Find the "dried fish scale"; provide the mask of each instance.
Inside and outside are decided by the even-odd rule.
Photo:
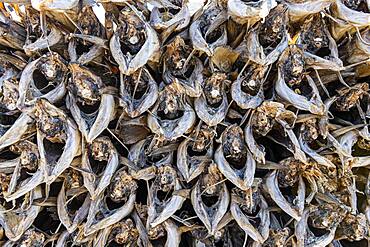
[[[370,212],[369,191],[369,92],[368,3],[362,0],[260,1],[236,0],[187,1],[175,0],[123,1],[104,1],[97,3],[86,1],[32,1],[28,5],[22,1],[0,4],[0,240],[6,246],[110,246],[121,245],[146,247],[155,246],[339,246],[360,245],[368,240]]]

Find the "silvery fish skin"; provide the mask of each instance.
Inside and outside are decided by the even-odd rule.
[[[303,29],[298,38],[297,44],[305,45],[307,46],[306,51],[304,51],[305,60],[308,68],[313,68],[318,70],[323,69],[337,70],[338,71],[343,70],[343,62],[339,59],[338,48],[336,43],[325,24],[324,20],[319,19],[317,18],[319,14],[313,15],[309,18],[307,18],[302,28]],[[316,54],[321,50],[319,49],[325,49],[325,48],[330,50],[330,54],[323,57]],[[314,37],[310,37],[311,33],[315,33]]]
[[[246,157],[242,158],[238,154],[238,162],[240,162],[239,167],[236,169],[234,164],[232,165],[229,163],[227,157],[240,152],[245,152],[241,147],[236,145],[237,140],[235,139],[239,138],[241,142],[245,142],[243,136],[233,136],[233,131],[236,131],[240,133],[243,133],[242,129],[235,126],[229,126],[224,132],[222,137],[222,141],[221,145],[217,148],[215,152],[214,159],[221,173],[237,187],[243,190],[248,190],[252,185],[256,166],[256,162],[250,152],[246,150]],[[230,148],[231,150],[230,154],[226,155],[224,151]],[[231,141],[231,147],[226,147],[226,145],[230,145],[230,143],[226,143]]]
[[[237,105],[243,109],[254,109],[260,105],[264,101],[263,83],[265,78],[264,77],[267,72],[267,67],[263,66],[251,66],[252,67],[248,67],[238,75],[237,79],[232,83],[231,90],[231,94],[232,98],[237,104]],[[249,72],[249,68],[253,71],[254,72]],[[250,91],[245,91],[244,88],[248,89]]]
[[[0,44],[1,44],[8,47],[21,50],[25,42],[26,38],[26,32],[24,28],[16,22],[11,19],[6,15],[5,11],[1,10],[0,15]]]
[[[177,167],[182,176],[188,183],[203,173],[207,165],[211,162],[213,154],[213,140],[214,134],[212,130],[208,130],[206,126],[201,126],[198,132],[197,130],[193,133],[192,137],[198,140],[194,141],[186,139],[179,145],[177,152]],[[192,156],[190,153],[191,151],[196,152],[200,153]],[[189,149],[192,148],[190,152]]]
[[[167,3],[162,5],[159,0],[159,6],[155,6],[151,11],[150,18],[150,24],[158,31],[162,31],[160,35],[162,40],[164,40],[174,32],[182,30],[188,26],[190,22],[191,15],[187,4],[184,1],[180,6],[173,4],[175,5],[171,6]],[[176,11],[173,15],[170,10]],[[166,12],[161,13],[164,8]]]
[[[316,85],[313,81],[311,77],[307,76],[307,80],[309,85],[312,89],[312,96],[309,100],[304,96],[296,93],[288,86],[286,80],[285,82],[285,77],[282,64],[288,59],[288,53],[293,52],[300,51],[293,46],[286,48],[281,56],[278,63],[279,63],[278,75],[277,79],[275,83],[275,89],[278,95],[288,102],[292,104],[297,108],[303,110],[308,111],[314,114],[320,115],[324,115],[326,110],[324,105],[322,101]]]
[[[225,83],[228,83],[224,74],[215,73],[209,78],[207,78],[203,84],[203,93],[199,97],[195,99],[194,103],[194,107],[197,114],[199,118],[203,121],[209,126],[215,126],[219,124],[226,117],[228,105],[227,95],[224,92]]]
[[[297,22],[303,19],[312,14],[314,14],[318,13],[331,6],[332,3],[334,3],[334,0],[317,0],[301,1],[297,1],[291,0],[293,1],[286,1],[285,3],[288,8],[289,17],[292,22]]]
[[[283,5],[278,5],[276,8],[272,9],[270,13],[264,23],[261,23],[255,27],[248,33],[243,42],[237,49],[248,59],[256,63],[264,66],[269,65],[275,63],[278,59],[281,53],[285,50],[288,45],[288,36],[286,28],[287,11]],[[271,32],[270,37],[266,37],[266,35],[261,35],[265,32]],[[262,36],[265,39],[261,39]]]
[[[166,46],[166,50],[163,55],[163,78],[166,83],[170,83],[174,82],[180,83],[184,87],[186,94],[192,97],[199,97],[201,94],[201,85],[203,81],[203,74],[202,72],[204,68],[202,61],[192,53],[191,46],[187,44],[188,40],[184,40],[181,36],[177,36]],[[189,72],[191,72],[190,76],[186,76]]]

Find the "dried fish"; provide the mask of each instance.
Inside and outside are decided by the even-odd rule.
[[[87,170],[82,174],[84,182],[84,185],[89,192],[92,200],[98,197],[109,185],[114,174],[118,167],[119,163],[119,156],[117,151],[108,137],[104,136],[95,139],[91,144],[83,143],[83,151],[81,163],[81,168]]]
[[[175,82],[180,83],[184,87],[186,94],[192,97],[199,97],[201,94],[201,85],[203,82],[203,65],[201,60],[192,54],[191,46],[186,43],[184,39],[179,36],[176,36],[173,41],[166,46],[166,50],[163,55],[163,77],[164,81],[168,84]]]
[[[245,109],[253,109],[260,105],[263,102],[264,98],[263,86],[267,69],[265,66],[260,66],[256,64],[253,64],[247,67],[246,67],[244,71],[240,73],[236,80],[232,83],[231,90],[231,94],[232,98],[240,108]]]
[[[209,235],[215,235],[218,229],[218,225],[219,225],[223,217],[226,213],[230,200],[229,193],[225,183],[222,180],[222,175],[215,164],[209,166],[208,173],[200,178],[191,193],[191,199],[193,207],[196,213],[199,218],[203,223],[207,229]]]
[[[258,21],[267,17],[271,9],[275,7],[277,4],[275,0],[262,0],[254,1],[234,0],[227,1],[228,15],[236,21],[243,24],[248,23],[249,26],[251,26]]]
[[[332,3],[331,11],[334,18],[335,16],[335,21],[332,22],[331,32],[336,40],[338,40],[342,37],[348,32],[352,33],[359,29],[367,28],[370,22],[369,18],[370,14],[369,11],[370,11],[367,1],[356,1],[336,0],[334,5]],[[353,4],[350,3],[353,2]]]
[[[113,95],[109,92],[108,87],[104,85],[100,77],[94,74],[88,69],[76,64],[71,64],[70,68],[72,72],[72,77],[69,81],[68,86],[67,106],[69,109],[81,132],[88,143],[92,142],[102,131],[107,128],[109,123],[115,117],[115,103]],[[91,106],[92,110],[86,107],[83,107],[85,104]]]
[[[148,23],[143,15],[132,5],[127,5],[120,13],[116,24],[117,26],[116,30],[110,40],[110,47],[112,55],[118,64],[121,72],[126,75],[130,75],[149,61],[154,59],[159,49],[159,40],[155,31]]]
[[[136,182],[126,171],[121,168],[120,170],[116,171],[112,178],[112,182],[109,188],[103,192],[97,195],[97,197],[93,200],[91,202],[88,213],[86,224],[84,228],[84,234],[87,235],[93,234],[93,233],[117,223],[122,219],[129,215],[134,208],[134,204],[136,197],[136,192],[137,186]],[[109,208],[111,207],[107,203],[108,198],[120,206],[113,209]]]
[[[0,4],[0,246],[113,246],[168,247],[172,246],[223,247],[322,246],[337,247],[369,244],[370,200],[370,134],[368,125],[370,113],[369,76],[369,0],[283,0],[158,0],[140,1],[126,0],[74,1],[48,0],[12,0]]]
[[[177,167],[182,176],[188,183],[197,177],[204,172],[207,166],[211,162],[213,153],[213,139],[215,135],[214,131],[207,126],[202,124],[199,129],[194,131],[190,137],[192,139],[185,139],[179,146],[177,152]]]
[[[184,94],[184,89],[177,83],[172,83],[172,84],[165,86],[163,90],[160,92],[159,97],[156,103],[153,108],[153,114],[148,114],[148,125],[152,132],[163,137],[168,140],[173,140],[177,138],[190,131],[195,121],[195,113],[193,109],[186,101]]]
[[[203,88],[203,92],[201,96],[195,99],[194,103],[194,107],[197,114],[200,119],[210,126],[215,126],[221,122],[225,118],[227,113],[228,103],[227,97],[225,92],[225,84],[229,84],[229,81],[227,79],[227,75],[223,73],[213,73],[210,77],[205,80],[202,86]]]
[[[309,94],[306,96],[300,94],[305,91],[298,89],[304,77],[305,61],[303,51],[296,46],[289,46],[282,54],[278,62],[279,66],[278,73],[278,77],[275,83],[275,89],[278,95],[286,101],[293,105],[298,109],[308,111],[314,114],[320,115],[324,115],[326,110],[324,104],[321,99],[319,92],[313,80],[310,76],[306,75],[307,84]]]
[[[56,53],[48,53],[30,63],[23,70],[19,83],[19,97],[17,103],[17,108],[22,108],[34,104],[37,99],[42,98],[47,99],[51,103],[55,103],[63,98],[67,91],[66,87],[68,70],[65,60],[61,56]]]
[[[225,23],[227,19],[227,12],[224,5],[223,7],[217,0],[213,0],[208,2],[204,7],[197,12],[194,16],[195,19],[190,26],[189,31],[190,37],[194,48],[205,53],[209,56],[213,56],[215,48],[226,45],[227,41],[227,35]]]
[[[238,126],[232,125],[226,129],[222,135],[222,142],[220,146],[216,149],[215,154],[215,160],[221,173],[229,180],[240,189],[245,190],[250,189],[251,185],[252,185],[256,166],[256,162],[253,157],[251,153],[247,150],[247,146],[244,142],[244,137],[242,129]]]
[[[286,28],[287,13],[285,7],[281,4],[271,10],[271,11],[264,22],[258,25],[250,31],[245,39],[245,41],[238,49],[243,53],[245,49],[245,53],[246,58],[258,64],[263,65],[269,65],[275,63],[279,57],[282,52],[287,48],[288,44],[287,27]],[[270,1],[258,1],[266,3]],[[234,1],[229,1],[229,6],[232,2]]]
[[[159,167],[158,166],[157,175],[150,189],[148,199],[148,223],[150,227],[155,227],[162,223],[169,218],[180,208],[185,200],[183,196],[179,194],[174,193],[182,189],[176,170],[169,165],[164,165]]]
[[[138,117],[151,108],[156,101],[158,97],[158,88],[157,84],[152,77],[148,70],[142,68],[130,76],[124,76],[121,82],[120,91],[121,99],[120,104],[131,118]]]

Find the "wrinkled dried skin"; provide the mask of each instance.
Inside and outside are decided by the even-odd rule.
[[[202,63],[192,52],[191,46],[188,45],[180,36],[176,36],[174,40],[166,46],[166,50],[163,54],[163,79],[168,85],[174,81],[178,81],[185,89],[186,94],[192,97],[199,97],[201,93],[201,82],[203,81],[203,77],[202,73],[203,67]]]
[[[349,1],[336,0],[334,5],[332,3],[331,9],[332,15],[336,18],[336,22],[332,21],[332,29],[331,31],[335,39],[338,40],[343,37],[347,33],[352,33],[356,32],[355,26],[360,29],[368,26],[370,22],[369,19],[370,14],[369,11],[369,5],[364,1],[353,1],[349,0]]]
[[[111,179],[119,164],[119,160],[118,153],[114,146],[109,138],[105,136],[102,136],[97,138],[89,144],[82,144],[86,146],[82,158],[82,162],[81,167],[91,173],[84,172],[82,175],[84,180],[84,185],[89,192],[93,200],[109,186]],[[94,168],[96,164],[99,170],[95,172]],[[101,171],[99,168],[104,164],[104,169],[103,167]],[[97,165],[94,161],[98,161]]]
[[[129,246],[137,246],[137,242],[139,237],[139,232],[135,226],[134,222],[129,218],[129,219],[124,220],[113,225],[112,228],[109,238],[113,239],[115,243],[122,245]]]
[[[42,101],[38,101],[34,114],[36,119],[36,125],[38,129],[48,140],[52,142],[61,143],[65,142],[67,138],[66,129],[67,129],[66,124],[66,117],[63,113],[56,111],[52,108],[49,108],[48,105],[43,105]]]
[[[189,24],[191,16],[189,10],[187,3],[173,1],[173,5],[166,3],[161,6],[153,8],[150,15],[150,22],[153,27],[157,30],[162,32],[161,34],[162,40],[166,40],[166,39],[172,32],[179,31],[185,28]]]
[[[231,94],[232,98],[237,104],[237,105],[243,109],[253,109],[260,105],[264,98],[263,88],[263,84],[265,79],[266,67],[264,66],[260,66],[256,64],[251,64],[253,65],[247,67],[242,74],[239,75],[236,81],[233,82],[231,89]]]
[[[24,134],[29,133],[33,131],[34,124],[34,120],[27,114],[26,113],[22,113],[14,122],[10,127],[6,126],[6,128],[5,128],[1,130],[0,143],[0,150],[1,150],[17,142],[21,139]]]
[[[0,204],[0,223],[4,229],[6,237],[13,241],[17,241],[23,237],[25,232],[33,223],[37,216],[41,210],[41,206],[31,205],[27,205],[32,201],[36,200],[42,197],[42,192],[40,187],[36,187],[33,191],[22,198],[22,205],[11,210],[5,210],[7,209]],[[31,229],[30,234],[31,240],[33,237],[40,236],[37,234],[33,234]]]
[[[0,17],[1,17],[0,26],[0,44],[5,46],[8,47],[20,50],[22,50],[24,44],[26,39],[26,32],[24,28],[19,24],[6,16],[5,12],[2,8],[1,10]]]
[[[80,29],[84,35],[93,35],[97,37],[104,37],[104,29],[103,27],[96,16],[91,6],[84,6],[79,14],[78,19],[77,25]]]
[[[261,202],[261,198],[260,200],[261,195],[259,189],[258,191],[258,187],[253,187],[248,190],[244,191],[238,188],[233,188],[231,192],[231,197],[233,202],[237,203],[241,210],[246,214],[251,215],[255,214]]]
[[[348,111],[356,105],[356,103],[360,103],[359,102],[367,92],[369,89],[369,85],[366,83],[360,83],[362,84],[358,84],[354,85],[352,88],[344,88],[338,91],[339,96],[337,100],[336,100],[334,104],[334,108],[339,111]]]
[[[26,247],[40,247],[44,245],[45,239],[46,238],[44,234],[40,232],[36,232],[35,230],[31,229],[25,232],[23,236],[20,240],[19,242],[19,246]]]
[[[36,144],[33,143],[29,141],[20,141],[10,147],[10,151],[14,152],[15,153],[20,154],[20,164],[30,172],[35,172],[38,168],[39,156],[39,152]]]
[[[260,23],[253,28],[245,38],[245,39],[237,49],[241,53],[243,57],[258,64],[265,66],[270,65],[276,62],[280,55],[286,48],[288,45],[288,38],[286,28],[286,13],[284,5],[280,4],[270,12],[266,19],[263,23]]]
[[[282,247],[287,246],[287,244],[286,242],[288,238],[290,233],[289,228],[284,228],[282,229],[270,229],[269,233],[269,237],[262,245],[262,247]]]
[[[180,182],[178,178],[176,170],[172,166],[168,165],[165,165],[158,168],[156,177],[150,189],[150,195],[148,200],[149,204],[148,213],[148,217],[147,226],[154,227],[164,222],[174,214],[182,205],[185,199],[181,194],[175,194],[175,192],[182,189]]]
[[[100,230],[110,226],[118,222],[130,214],[134,208],[136,197],[136,189],[126,188],[133,183],[124,184],[119,181],[113,184],[116,186],[111,186],[107,192],[108,196],[104,193],[100,193],[91,203],[88,214],[86,224],[83,229],[84,233],[82,233],[86,236],[90,235]],[[116,200],[121,206],[112,210],[108,208],[107,201],[107,196],[111,199]],[[130,191],[128,190],[132,190],[128,196],[127,200],[125,200],[126,192]],[[117,175],[122,175],[122,172],[117,172]],[[122,182],[127,182],[128,179],[126,179]]]
[[[302,49],[295,45],[291,45],[283,52],[278,62],[278,75],[274,87],[277,93],[280,97],[294,106],[298,109],[311,112],[311,113],[319,115],[326,115],[326,108],[322,100],[318,89],[314,81],[305,71],[306,62],[305,57],[308,53],[304,53]],[[305,89],[306,87],[310,88],[305,93]],[[305,80],[303,84],[303,79]]]
[[[349,64],[353,64],[355,63],[362,62],[368,59],[370,55],[370,30],[365,30],[358,35],[350,42],[347,45],[344,52],[344,57],[346,58],[346,62]],[[361,65],[365,68],[369,66],[365,64],[364,64]],[[361,37],[358,36],[360,35]]]
[[[191,199],[193,207],[197,215],[203,223],[207,229],[209,234],[213,236],[217,234],[219,229],[219,225],[223,217],[226,213],[228,205],[230,201],[229,193],[226,187],[225,183],[220,183],[223,177],[215,164],[208,166],[208,174],[204,175],[197,183],[191,193]]]
[[[304,0],[287,0],[286,3],[288,9],[289,17],[292,22],[297,22],[312,14],[318,13],[329,7],[332,3],[332,1],[324,0],[308,0],[310,1]]]
[[[128,159],[134,163],[139,169],[151,167],[157,167],[168,164],[172,163],[173,157],[173,151],[169,150],[169,151],[165,150],[161,152],[157,153],[151,153],[156,150],[161,149],[166,147],[166,143],[159,140],[152,136],[150,136],[138,142],[131,147],[128,157]]]
[[[347,215],[339,225],[338,229],[336,233],[338,237],[347,239],[351,241],[358,241],[365,238],[367,235],[368,237],[369,229],[369,223],[368,223],[364,214],[360,213],[356,215],[348,214]]]
[[[115,202],[123,202],[127,201],[132,194],[136,191],[138,187],[136,182],[131,176],[127,174],[127,172],[122,170],[117,173],[116,173],[111,182],[111,184],[109,188],[109,197]]]
[[[68,89],[70,91],[67,97],[67,105],[80,130],[89,144],[102,132],[107,128],[110,122],[114,118],[116,113],[114,96],[109,92],[108,87],[105,86],[101,78],[93,73],[87,68],[78,65],[73,63],[69,66],[72,71],[72,77],[69,81]],[[90,105],[86,109],[94,112],[84,113],[84,105]]]
[[[26,6],[24,19],[26,31],[26,39],[23,48],[27,55],[32,56],[36,54],[41,51],[48,50],[55,47],[63,42],[63,33],[67,30],[63,26],[56,22],[51,21],[48,17],[45,17],[45,23],[41,23],[40,12],[36,10],[30,6]]]

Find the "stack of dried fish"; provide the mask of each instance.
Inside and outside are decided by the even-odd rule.
[[[370,1],[362,0],[103,0],[98,1],[76,0],[11,0],[0,3],[0,246],[118,246],[271,247],[276,246],[321,247],[370,246],[370,94]]]

